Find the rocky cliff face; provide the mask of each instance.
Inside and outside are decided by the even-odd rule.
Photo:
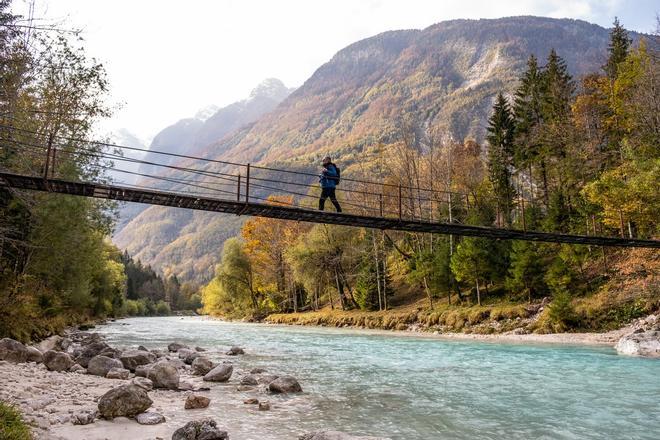
[[[583,21],[532,17],[513,17],[491,20],[457,20],[439,23],[423,30],[407,30],[387,32],[355,43],[338,52],[330,61],[323,65],[299,88],[270,111],[238,129],[235,124],[227,123],[228,130],[220,129],[224,137],[197,150],[208,157],[241,162],[278,163],[282,165],[310,166],[322,155],[330,153],[341,161],[345,173],[350,171],[352,162],[370,160],[364,152],[377,143],[388,145],[396,139],[396,123],[403,114],[413,117],[422,125],[439,127],[458,140],[471,136],[481,141],[495,95],[499,91],[512,92],[530,54],[535,54],[542,62],[553,47],[565,59],[573,76],[598,70],[605,60],[608,41],[608,30]],[[155,267],[166,268],[188,279],[204,280],[211,276],[224,239],[236,231],[241,222],[236,219],[207,213],[182,214],[173,209],[151,207],[128,223],[116,236],[116,243]],[[267,90],[282,90],[278,83],[262,87]],[[244,107],[238,106],[227,113],[248,112]]]

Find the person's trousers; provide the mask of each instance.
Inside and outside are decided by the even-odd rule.
[[[337,212],[342,212],[341,208],[336,198],[335,192],[335,188],[322,188],[322,192],[319,201],[319,210],[324,210],[325,201],[328,197],[330,199],[336,209]]]

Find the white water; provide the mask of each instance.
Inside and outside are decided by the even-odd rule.
[[[274,326],[232,323],[196,318],[136,318],[119,321],[96,329],[107,336],[109,343],[124,346],[141,344],[151,348],[166,346],[169,342],[177,341],[223,351],[232,344],[246,348],[247,355],[234,358],[237,370],[263,367],[274,373],[291,374],[299,379],[305,392],[299,397],[266,397],[275,404],[272,412],[247,414],[244,408],[228,407],[215,417],[219,424],[228,426],[231,440],[256,439],[294,439],[301,433],[317,429],[336,429],[363,435],[380,435],[399,440],[428,439],[660,439],[660,361],[618,356],[613,349],[598,347],[503,344],[452,341],[376,334],[354,330]],[[222,400],[227,387],[212,389],[212,400]],[[240,379],[236,374],[231,381],[237,384]]]

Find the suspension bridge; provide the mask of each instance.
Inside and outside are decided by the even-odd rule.
[[[317,174],[296,170],[238,163],[61,136],[49,136],[23,129],[12,128],[1,137],[5,156],[15,164],[12,170],[0,169],[0,185],[8,190],[28,190],[231,214],[399,231],[456,235],[508,240],[519,240],[604,246],[660,248],[660,241],[627,236],[622,218],[620,236],[607,236],[601,233],[606,229],[594,219],[585,218],[585,235],[529,230],[525,227],[525,209],[532,201],[517,197],[511,215],[520,220],[523,230],[494,226],[477,226],[464,223],[476,202],[473,196],[464,193],[353,178],[343,178],[337,192],[345,212],[318,211],[315,206],[318,199]],[[83,180],[67,180],[66,162],[73,157],[83,165],[83,172],[90,178]],[[131,181],[113,181],[98,177],[108,172],[132,177]],[[148,160],[139,154],[163,158]],[[122,168],[117,163],[131,165]]]

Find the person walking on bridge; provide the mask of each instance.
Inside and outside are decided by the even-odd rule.
[[[319,177],[322,190],[319,202],[319,210],[324,211],[325,199],[329,198],[338,212],[343,212],[336,198],[335,192],[336,187],[340,180],[340,169],[332,162],[330,157],[325,157],[322,162],[323,168]]]

